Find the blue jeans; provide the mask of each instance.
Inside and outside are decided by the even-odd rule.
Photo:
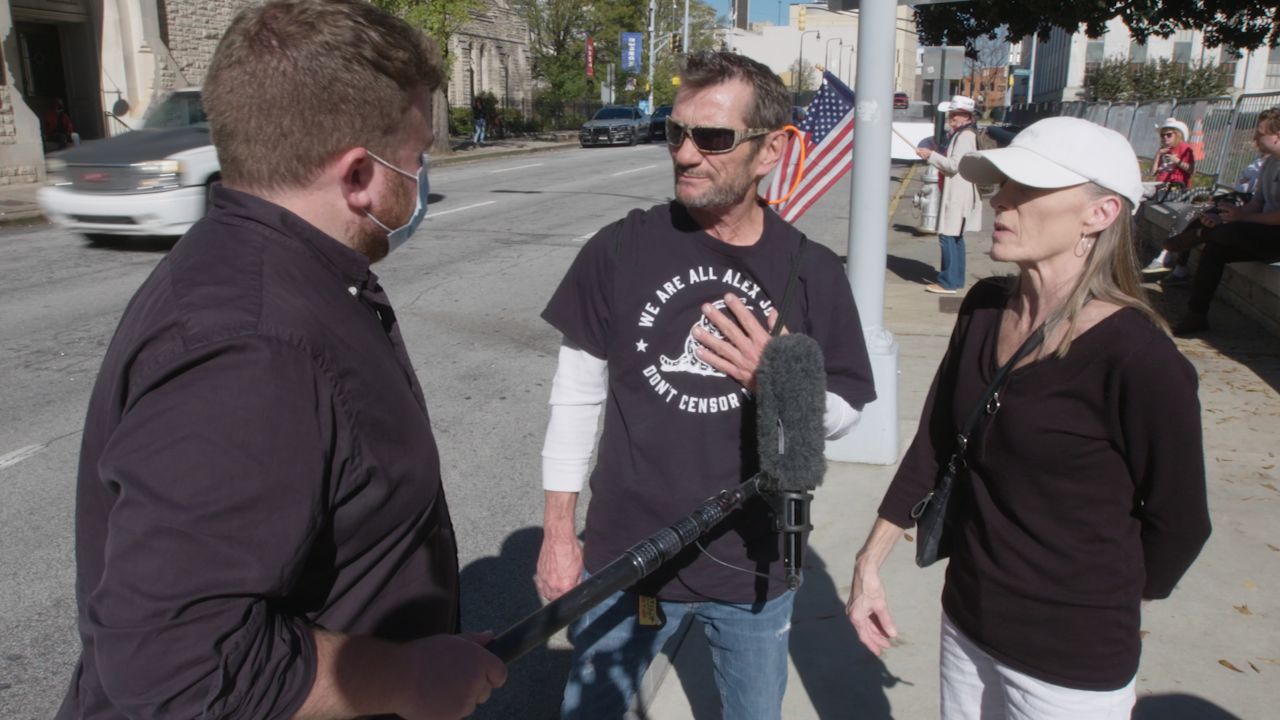
[[[788,641],[795,592],[789,591],[759,606],[713,602],[659,602],[667,620],[661,628],[642,627],[637,624],[638,595],[626,592],[616,593],[572,624],[569,635],[575,649],[561,710],[562,719],[605,720],[622,717],[632,706],[645,673],[655,656],[671,641],[688,633],[694,619],[701,621],[710,647],[724,718],[736,720],[779,720],[787,676]]]
[[[481,144],[485,141],[486,121],[484,118],[477,118],[473,120],[474,125],[473,144]]]
[[[939,234],[939,241],[941,252],[941,270],[937,277],[937,284],[945,289],[956,290],[963,288],[965,279],[965,248],[963,235],[951,236]]]

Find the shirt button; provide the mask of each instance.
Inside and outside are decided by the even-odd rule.
[[[348,292],[353,296],[357,296],[359,292],[358,288],[355,286],[348,286]]]

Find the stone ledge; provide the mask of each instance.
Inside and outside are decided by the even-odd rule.
[[[1273,335],[1280,336],[1280,263],[1270,265],[1260,262],[1228,263],[1216,296],[1258,323]],[[1140,260],[1146,260],[1158,253],[1164,239],[1170,234],[1186,227],[1184,214],[1193,207],[1188,204],[1172,203],[1174,212],[1165,207],[1143,207],[1135,218],[1135,241],[1140,251]],[[1192,267],[1198,265],[1199,250],[1193,252]]]

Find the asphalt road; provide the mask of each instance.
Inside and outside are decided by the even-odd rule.
[[[672,195],[670,161],[663,145],[643,145],[632,148],[574,149],[456,164],[433,171],[431,212],[415,239],[375,268],[391,296],[432,412],[460,546],[466,629],[503,628],[539,606],[531,577],[541,534],[540,450],[558,335],[537,316],[584,240],[632,208],[664,202]],[[0,718],[48,718],[56,711],[76,658],[72,532],[75,476],[84,410],[103,354],[127,301],[174,241],[120,241],[98,246],[51,226],[37,224],[0,230],[0,470]],[[557,640],[514,665],[509,686],[480,710],[479,717],[554,717],[567,666],[567,646]],[[803,227],[811,234],[843,245],[847,183],[832,192],[843,199],[812,210]]]
[[[430,405],[462,547],[468,628],[502,627],[537,606],[530,579],[539,536],[538,453],[557,336],[537,317],[553,286],[588,235],[632,207],[663,201],[669,191],[667,156],[660,147],[643,146],[633,149],[558,152],[447,167],[434,172],[431,213],[418,238],[376,268],[393,299]],[[98,246],[49,226],[39,225],[0,233],[0,301],[6,309],[0,319],[0,414],[0,560],[6,580],[0,587],[0,718],[48,718],[56,709],[78,651],[74,622],[72,535],[75,473],[84,410],[103,352],[130,296],[173,241],[123,241]],[[514,684],[544,663],[535,656],[518,667]]]

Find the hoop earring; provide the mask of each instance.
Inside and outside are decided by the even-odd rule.
[[[1074,254],[1076,257],[1083,258],[1087,256],[1091,250],[1094,244],[1094,240],[1090,239],[1088,235],[1083,235],[1075,247]]]

